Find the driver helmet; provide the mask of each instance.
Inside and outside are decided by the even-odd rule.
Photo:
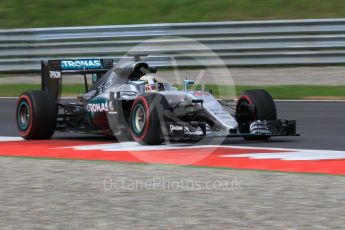
[[[140,80],[145,82],[145,92],[157,92],[158,90],[158,81],[151,75],[145,75],[141,77]]]

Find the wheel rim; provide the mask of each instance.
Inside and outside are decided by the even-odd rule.
[[[133,112],[132,124],[133,130],[136,134],[140,134],[144,130],[146,123],[146,111],[143,105],[141,104],[139,104],[135,106]]]
[[[249,133],[249,126],[252,121],[256,120],[255,108],[254,110],[252,101],[244,96],[242,96],[238,101],[238,103],[236,111],[237,117],[236,117],[238,124],[238,128],[241,134],[242,133]]]
[[[29,126],[31,117],[30,114],[30,109],[28,103],[26,101],[22,101],[19,105],[18,107],[18,111],[17,118],[19,126],[21,130],[26,130]]]
[[[255,110],[253,110],[249,107],[253,106],[253,104],[245,98],[240,98],[238,102],[238,108],[237,113],[242,115],[243,119],[247,121],[254,121],[256,119],[256,115]]]

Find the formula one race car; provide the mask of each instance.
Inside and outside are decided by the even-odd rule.
[[[242,137],[248,140],[265,140],[273,136],[289,136],[296,135],[296,122],[292,120],[278,120],[275,105],[271,96],[265,90],[249,90],[244,92],[234,105],[232,112],[228,112],[227,107],[228,103],[217,99],[202,86],[201,90],[190,90],[188,86],[194,82],[186,79],[182,90],[178,90],[170,84],[157,81],[155,77],[156,69],[141,61],[139,56],[135,56],[133,61],[122,62],[114,67],[112,59],[89,59],[51,60],[41,61],[42,89],[38,91],[29,91],[22,93],[17,102],[16,116],[19,133],[25,139],[50,139],[55,131],[84,133],[130,137],[140,143],[151,145],[161,144],[166,140],[178,140],[197,139],[207,137]],[[64,102],[60,97],[62,89],[62,82],[64,74],[79,74],[84,75],[85,93],[78,96],[74,102]],[[89,89],[87,73],[92,76],[92,85]]]

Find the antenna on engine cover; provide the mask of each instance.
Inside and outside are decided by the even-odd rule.
[[[130,52],[132,53],[128,53],[127,56],[132,57],[134,58],[134,62],[139,62],[141,61],[141,57],[145,56],[149,56],[148,55],[147,53],[135,52]]]

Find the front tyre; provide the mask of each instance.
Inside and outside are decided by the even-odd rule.
[[[47,139],[51,138],[54,133],[56,125],[57,110],[56,103],[48,93],[43,91],[28,91],[21,94],[17,102],[16,111],[16,121],[19,133],[23,138],[28,140],[43,139]]]
[[[250,90],[244,91],[238,100],[236,108],[236,118],[239,126],[238,127],[240,133],[250,133],[250,125],[253,121],[258,120],[276,120],[277,118],[276,106],[271,96],[267,91],[260,89],[254,89]],[[243,139],[250,140],[265,140],[271,138],[268,136],[248,136]]]
[[[136,98],[132,105],[130,116],[130,126],[132,137],[138,142],[142,144],[153,145],[160,145],[163,141],[163,136],[161,128],[161,120],[163,123],[164,112],[168,110],[168,103],[166,99],[162,95],[156,94],[144,94]]]

